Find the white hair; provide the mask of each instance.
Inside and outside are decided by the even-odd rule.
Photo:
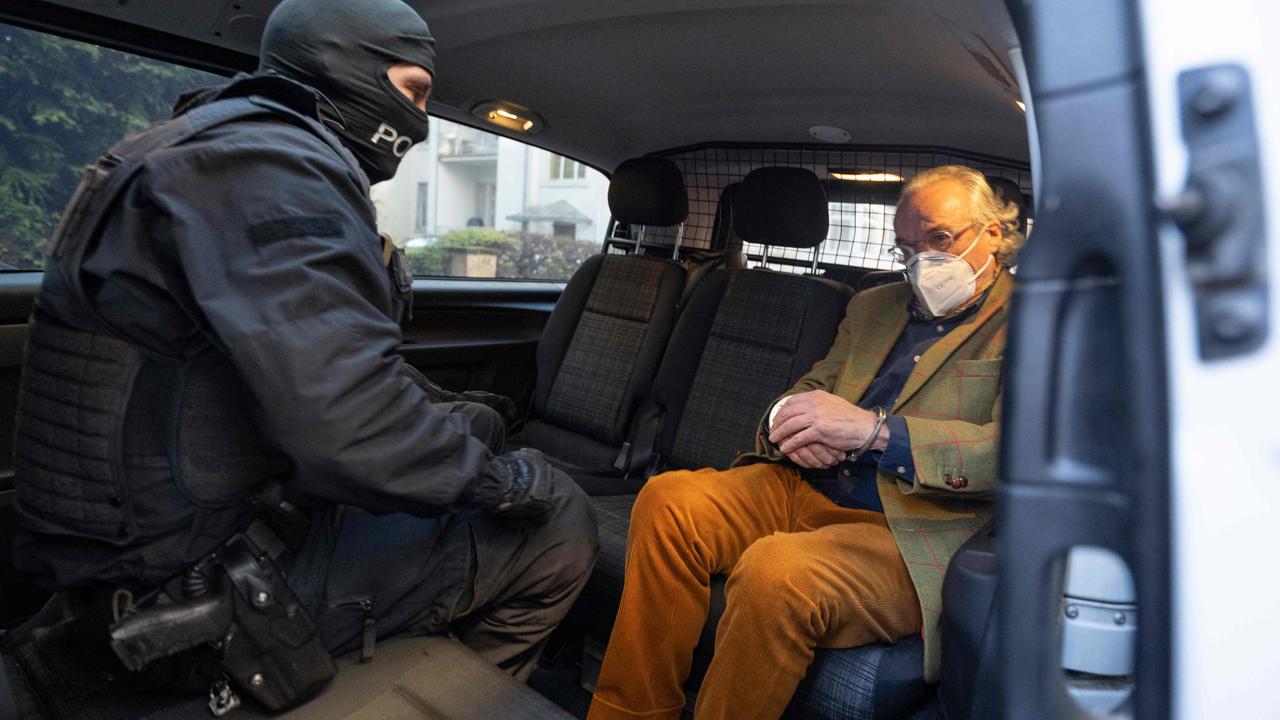
[[[984,228],[992,222],[998,222],[1002,238],[995,252],[995,259],[1004,267],[1012,267],[1025,238],[1020,229],[1018,204],[1012,201],[1006,202],[996,195],[981,173],[969,167],[958,165],[949,165],[931,168],[914,176],[904,185],[898,201],[899,208],[918,190],[941,181],[952,181],[960,183],[969,192],[971,220]]]

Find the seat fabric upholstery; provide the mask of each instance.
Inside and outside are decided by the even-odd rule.
[[[925,701],[930,689],[923,681],[923,645],[921,637],[916,634],[893,645],[878,644],[846,649],[818,649],[806,676],[797,689],[785,717],[795,720],[840,720],[849,718],[873,720],[902,718]],[[626,537],[635,496],[592,497],[600,526],[600,554],[595,571],[578,605],[593,609],[590,633],[608,639],[621,596],[625,563]],[[725,575],[712,577],[709,615],[693,657],[690,676],[686,687],[691,696],[697,692],[713,655],[715,631],[725,608]]]
[[[759,270],[715,270],[699,284],[677,323],[654,384],[653,397],[665,415],[659,446],[665,468],[727,468],[738,454],[752,450],[757,424],[769,403],[788,388],[825,355],[834,339],[851,292],[847,287],[818,279]]]
[[[807,278],[761,271],[728,271],[729,278],[685,401],[684,411],[672,434],[667,460],[670,467],[727,467],[738,454],[753,449],[757,420],[771,401],[805,373],[821,355],[834,337],[846,296],[840,291]]]
[[[643,359],[641,354],[665,281],[670,286],[677,284],[682,269],[668,262],[641,257],[601,256],[590,294],[576,324],[571,341],[550,387],[542,409],[546,420],[582,434],[609,442],[621,442],[629,412],[628,399],[629,381]]]
[[[538,372],[529,423],[507,442],[512,447],[532,446],[544,451],[566,470],[606,476],[616,475],[613,465],[629,435],[633,417],[650,386],[673,327],[686,281],[686,270],[671,260],[632,255],[602,255],[589,258],[573,275],[546,324],[537,349]],[[671,225],[686,220],[688,196],[681,172],[671,161],[659,158],[637,158],[621,163],[610,182],[609,207],[618,224]]]
[[[760,269],[716,270],[700,282],[683,309],[654,383],[654,400],[665,416],[659,446],[665,468],[727,468],[738,454],[754,449],[755,428],[770,402],[798,380],[829,351],[852,292],[847,286],[818,278]],[[732,193],[731,223],[736,234],[748,242],[814,248],[827,237],[828,207],[824,190],[812,171],[797,168],[765,167],[751,171]]]
[[[600,636],[607,639],[622,594],[627,534],[630,522],[631,511],[637,495],[612,495],[591,498],[596,511],[599,530],[600,551],[594,571],[583,596],[589,596],[597,611],[593,613],[593,627],[601,631]]]
[[[636,256],[599,255],[591,258],[576,272],[549,321],[538,348],[538,378],[533,407],[534,418],[512,444],[536,446],[573,467],[589,469],[609,469],[627,435],[631,417],[653,377],[674,323],[675,309],[684,285],[685,275],[681,267],[669,261]]]

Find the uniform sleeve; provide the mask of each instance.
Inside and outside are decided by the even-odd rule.
[[[294,473],[284,484],[292,497],[353,505],[378,513],[440,514],[468,503],[491,455],[484,443],[471,436],[463,416],[439,411],[402,370],[399,327],[388,316],[392,295],[369,202],[348,170],[331,151],[297,129],[263,126],[253,139],[195,151],[148,169],[147,183],[159,217],[155,235],[170,251],[183,279],[189,312],[208,339],[232,362],[257,399],[258,426],[268,442],[293,461]]]
[[[851,312],[857,299],[851,301],[839,326],[836,339],[825,357],[819,361],[793,386],[771,403],[766,410],[758,426],[756,441],[756,450],[758,454],[774,461],[781,461],[785,457],[768,438],[773,416],[781,406],[779,402],[792,395],[818,389],[830,391],[836,382],[852,345],[851,320]]]

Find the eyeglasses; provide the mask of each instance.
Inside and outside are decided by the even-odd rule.
[[[952,247],[957,239],[974,227],[972,223],[954,232],[943,229],[939,229],[929,232],[921,243],[915,246],[909,245],[901,238],[896,238],[893,246],[886,249],[886,253],[890,255],[894,261],[903,264],[916,253],[925,251],[948,252]]]

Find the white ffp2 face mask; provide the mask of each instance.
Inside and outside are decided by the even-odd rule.
[[[962,305],[975,294],[977,277],[994,261],[993,255],[976,273],[963,258],[977,245],[981,232],[961,255],[938,251],[926,251],[912,255],[906,262],[906,272],[916,297],[933,317],[943,317]]]

